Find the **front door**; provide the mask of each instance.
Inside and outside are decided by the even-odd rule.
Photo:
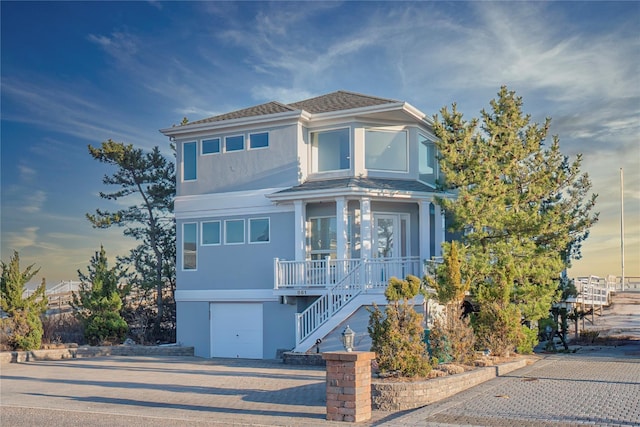
[[[408,214],[374,214],[374,225],[373,254],[374,258],[402,258],[410,256],[409,251],[410,247],[408,238],[409,234],[408,226],[409,218]]]

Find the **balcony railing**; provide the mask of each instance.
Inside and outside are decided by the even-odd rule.
[[[351,287],[359,287],[363,289],[385,289],[391,277],[405,278],[409,274],[421,277],[423,273],[419,257],[405,257],[403,258],[347,259],[334,259],[295,261],[280,260],[276,258],[274,262],[274,289],[278,290],[295,289],[330,289],[335,285],[347,281]]]

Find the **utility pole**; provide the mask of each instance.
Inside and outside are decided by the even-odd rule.
[[[625,267],[624,236],[624,187],[623,172],[623,168],[620,168],[621,202],[620,216],[621,222],[621,274],[621,287],[623,293],[625,289]]]

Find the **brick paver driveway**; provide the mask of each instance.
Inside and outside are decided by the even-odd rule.
[[[206,426],[236,425],[241,426],[334,426],[346,424],[325,421],[325,374],[322,368],[287,366],[278,361],[261,361],[216,359],[210,360],[191,357],[112,357],[104,358],[33,362],[25,364],[3,364],[0,368],[0,426]],[[432,405],[403,413],[387,413],[374,411],[372,420],[358,425],[413,426],[561,426],[565,425],[640,426],[640,340],[618,348],[583,349],[576,354],[547,356],[533,365],[488,382]]]

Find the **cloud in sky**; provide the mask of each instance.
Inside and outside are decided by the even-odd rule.
[[[167,140],[157,130],[179,123],[183,116],[195,120],[269,101],[292,102],[341,89],[406,101],[431,116],[455,101],[466,118],[477,117],[504,83],[524,99],[524,109],[538,123],[552,116],[551,134],[559,134],[563,152],[573,158],[583,152],[583,168],[592,178],[602,218],[583,247],[584,259],[575,263],[575,274],[614,274],[619,264],[619,169],[625,168],[628,267],[640,276],[640,52],[640,9],[631,2],[115,2],[49,3],[2,2],[2,48],[2,259],[15,245],[30,249],[20,256],[26,262],[46,263],[47,277],[70,280],[103,241],[109,255],[132,245],[117,230],[93,230],[83,216],[97,208],[118,209],[96,195],[105,189],[100,180],[109,169],[90,158],[86,147],[110,138],[148,148],[159,144],[167,156],[173,156]]]

